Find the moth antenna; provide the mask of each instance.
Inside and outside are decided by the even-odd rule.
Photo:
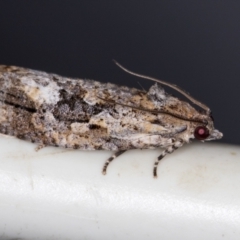
[[[167,86],[177,91],[183,95],[191,101],[191,102],[205,110],[208,115],[210,115],[210,109],[204,104],[194,98],[187,93],[179,87],[173,84],[148,76],[136,73],[129,70],[124,67],[115,60],[113,58],[114,63],[123,70],[128,73],[135,76],[146,79],[162,84]]]
[[[142,89],[142,91],[147,92],[145,88],[143,87],[139,81],[137,82],[138,84]]]
[[[116,102],[112,100],[107,100],[98,96],[96,96],[100,99],[107,102],[111,102],[111,103],[134,109],[139,110],[146,112],[154,113],[158,114],[161,113],[169,115],[174,117],[180,119],[187,121],[196,122],[206,124],[208,123],[204,120],[198,119],[191,119],[181,116],[177,114],[166,111],[152,110],[147,109],[140,107],[133,106],[126,104]]]

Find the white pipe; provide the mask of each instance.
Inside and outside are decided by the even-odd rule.
[[[213,143],[202,143],[186,145],[172,154],[165,157],[160,163],[158,169],[158,178],[154,179],[152,175],[153,163],[162,150],[132,150],[120,156],[110,164],[107,175],[103,176],[101,172],[104,162],[113,153],[106,151],[96,151],[86,152],[78,150],[69,150],[61,148],[47,147],[36,153],[34,149],[36,145],[9,137],[0,136],[0,239],[45,239],[82,239],[125,240],[129,239],[192,240],[240,239],[240,147]]]

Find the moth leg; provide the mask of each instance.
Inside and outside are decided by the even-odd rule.
[[[157,168],[160,161],[162,159],[168,154],[169,154],[173,152],[183,145],[183,143],[184,143],[182,139],[181,139],[177,141],[172,145],[170,146],[161,153],[161,154],[157,159],[154,164],[153,173],[154,178],[157,178]]]
[[[46,145],[42,143],[40,143],[35,149],[35,151],[38,151],[45,147]]]
[[[121,150],[123,151],[119,151],[115,152],[109,159],[108,158],[103,167],[102,174],[105,175],[106,175],[108,165],[116,158],[125,152],[127,150]]]

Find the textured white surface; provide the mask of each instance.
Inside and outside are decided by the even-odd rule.
[[[104,161],[113,153],[106,151],[95,151],[87,152],[75,150],[58,149],[53,147],[47,147],[35,153],[35,145],[9,137],[0,136],[0,239],[52,239],[112,239],[147,239],[176,240],[221,239],[240,239],[240,147],[236,146],[207,143],[191,144],[185,146],[163,159],[159,165],[158,172],[158,179],[153,179],[152,170],[154,161],[162,150],[128,151],[110,164],[107,175],[103,176],[101,172]]]

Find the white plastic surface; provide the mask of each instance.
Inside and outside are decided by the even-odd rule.
[[[59,240],[64,239],[141,240],[151,239],[170,240],[193,240],[240,239],[240,148],[236,146],[207,143],[192,144],[186,145],[172,154],[164,158],[159,165],[158,172],[159,177],[155,180],[152,175],[153,163],[162,150],[132,150],[122,155],[111,163],[106,176],[101,175],[102,167],[105,161],[112,153],[107,151],[96,151],[86,152],[78,150],[69,150],[61,148],[47,147],[36,153],[34,149],[36,145],[9,137],[0,136],[0,239],[27,239],[32,240],[55,239]]]

